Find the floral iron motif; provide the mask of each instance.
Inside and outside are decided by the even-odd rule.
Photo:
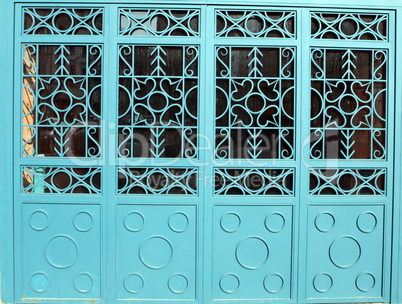
[[[314,159],[326,159],[330,158],[349,159],[386,159],[387,113],[387,51],[380,49],[369,50],[351,49],[311,49],[312,68],[311,115],[311,146],[310,156]]]
[[[294,100],[295,96],[294,73],[295,49],[291,47],[272,48],[262,47],[234,47],[218,46],[216,50],[216,62],[217,66],[216,79],[216,118],[215,127],[216,139],[215,158],[220,159],[231,159],[235,158],[252,159],[292,159],[294,155]]]
[[[71,156],[80,157],[99,157],[101,152],[100,144],[101,122],[101,82],[102,45],[42,45],[32,44],[23,46],[23,60],[24,64],[23,83],[23,115],[22,119],[23,147],[22,155],[26,157],[39,156],[67,157]]]

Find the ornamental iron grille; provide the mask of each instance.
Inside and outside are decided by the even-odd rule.
[[[66,303],[197,303],[330,303],[391,302],[391,251],[394,187],[395,49],[394,10],[330,9],[311,7],[285,7],[188,4],[173,5],[101,3],[95,4],[15,4],[15,14],[14,111],[13,202],[13,290],[9,303]]]

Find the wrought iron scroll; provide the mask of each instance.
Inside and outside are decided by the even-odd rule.
[[[388,55],[386,50],[377,49],[371,50],[349,49],[328,49],[311,49],[312,64],[311,119],[311,133],[310,158],[315,159],[326,159],[330,158],[349,159],[386,159],[387,111],[387,63]]]
[[[294,11],[276,11],[254,10],[216,10],[216,37],[230,37],[279,38],[295,38],[295,17],[296,15]]]
[[[99,157],[101,152],[100,144],[101,122],[101,79],[102,45],[71,45],[67,44],[55,45],[23,44],[23,109],[22,126],[23,146],[22,155],[26,157],[39,156],[68,157]]]
[[[102,170],[98,167],[93,168],[73,167],[22,167],[23,186],[22,191],[23,194],[101,194],[101,176]]]
[[[51,8],[43,7],[45,8],[23,7],[24,21],[24,27],[23,34],[28,35],[103,35],[103,16],[104,12],[103,8]]]
[[[387,29],[388,25],[388,14],[377,14],[341,13],[334,13],[312,12],[311,15],[312,26],[311,37],[314,39],[333,39],[356,40],[367,40],[388,41]]]
[[[198,110],[198,46],[148,46],[120,45],[119,50],[119,144],[119,157],[177,158],[197,158]]]
[[[386,169],[310,169],[310,195],[370,195],[383,196],[385,195],[386,181]]]
[[[215,158],[220,159],[230,159],[234,158],[249,159],[294,159],[294,109],[295,87],[294,77],[295,49],[291,47],[270,48],[266,47],[236,47],[218,46],[216,50],[216,118],[215,131],[216,135]]]
[[[200,9],[194,9],[132,9],[124,8],[119,10],[120,20],[120,26],[119,35],[157,36],[179,36],[198,37],[199,35]]]
[[[118,185],[117,194],[122,195],[144,195],[198,195],[197,186],[197,180],[198,168],[143,168],[121,167],[118,170]]]
[[[294,196],[294,168],[282,169],[249,168],[247,169],[215,168],[215,189],[214,194],[219,196],[224,195],[238,195],[259,196],[269,195]]]

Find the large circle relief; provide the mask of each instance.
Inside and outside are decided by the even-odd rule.
[[[45,251],[45,257],[49,264],[56,268],[68,268],[72,266],[76,262],[78,255],[78,247],[74,240],[70,237],[66,235],[58,235],[51,239],[46,246]]]
[[[147,267],[151,269],[160,269],[168,266],[172,258],[173,254],[173,248],[170,242],[165,238],[161,236],[154,236],[149,238],[140,246],[139,253],[139,257],[142,263]]]
[[[269,248],[266,242],[262,238],[258,237],[249,237],[241,241],[238,245],[237,244],[235,255],[238,262],[241,266],[247,269],[258,269],[264,266],[264,265],[268,259],[269,255]]]
[[[330,244],[329,255],[330,259],[333,264],[338,267],[344,269],[352,267],[360,258],[361,254],[361,249],[360,245],[357,240],[352,237],[348,236],[342,236],[333,241],[331,245]]]

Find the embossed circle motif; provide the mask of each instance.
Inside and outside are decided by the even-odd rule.
[[[223,215],[220,221],[220,225],[222,229],[223,230],[228,233],[232,233],[237,231],[239,228],[241,223],[241,219],[239,215],[235,213],[231,212],[224,215]]]
[[[139,252],[139,256],[142,263],[149,268],[154,269],[160,269],[166,267],[170,262],[172,258],[173,254],[173,248],[169,241],[164,238],[159,236],[155,236],[148,239],[140,246]]]
[[[77,214],[74,219],[73,224],[76,229],[81,232],[85,232],[90,231],[93,227],[93,219],[91,215],[87,212],[86,211],[82,211]]]
[[[141,275],[140,275],[136,273],[132,273],[134,274],[129,274],[124,280],[123,285],[127,292],[135,294],[141,292],[144,286],[144,280]]]
[[[319,214],[318,214],[314,222],[315,226],[319,231],[324,233],[328,232],[332,229],[335,224],[335,219],[333,215],[331,213],[327,212],[323,212]]]
[[[247,269],[257,269],[263,267],[267,260],[269,256],[269,250],[268,246],[264,240],[258,237],[248,237],[240,242],[237,246],[235,255],[238,262],[241,266]]]
[[[322,293],[328,292],[332,287],[333,283],[333,279],[332,278],[329,274],[325,273],[320,273],[316,275],[313,280],[313,286],[316,291]]]
[[[144,216],[141,213],[137,212],[131,212],[125,217],[124,221],[124,225],[127,230],[132,232],[136,232],[140,231],[143,227],[145,222]]]
[[[222,291],[228,294],[232,294],[236,292],[238,289],[240,285],[240,280],[237,275],[230,273],[223,275],[220,280],[219,285]]]
[[[368,272],[363,272],[358,275],[355,282],[356,286],[359,290],[363,292],[367,292],[371,290],[375,285],[376,280],[375,279],[374,275]]]
[[[72,266],[76,262],[78,254],[78,249],[76,244],[73,239],[68,236],[60,235],[50,240],[47,245],[45,251],[45,255],[46,259],[49,263],[51,265],[57,268],[67,268]]]
[[[91,291],[92,291],[94,285],[94,281],[92,276],[88,273],[79,273],[74,279],[74,287],[78,292],[83,293],[87,293]]]
[[[267,216],[265,220],[265,225],[268,230],[269,231],[273,233],[278,233],[282,231],[285,225],[285,219],[283,215],[279,213],[275,212]]]
[[[171,230],[178,233],[184,232],[188,228],[189,222],[187,215],[181,212],[178,212],[173,214],[169,217],[168,224]]]
[[[272,293],[277,293],[283,288],[284,282],[284,281],[281,275],[279,274],[270,274],[266,276],[264,280],[264,287],[267,292]]]
[[[31,228],[37,231],[41,231],[46,229],[48,226],[48,222],[49,218],[45,211],[37,210],[39,211],[36,211],[31,215],[29,223]]]
[[[361,248],[358,242],[353,238],[348,236],[344,236],[338,238],[334,241],[332,243],[329,250],[329,255],[330,259],[334,265],[340,268],[344,269],[349,268],[355,264],[359,260],[361,253]]]
[[[185,275],[181,274],[176,274],[172,276],[171,276],[168,281],[168,287],[171,292],[176,294],[180,294],[185,292],[187,290],[188,286],[188,280]]]
[[[33,274],[30,281],[30,286],[35,292],[42,293],[46,291],[48,289],[49,285],[49,280],[46,274],[41,272],[36,272],[38,273]]]
[[[357,220],[357,226],[360,231],[364,233],[369,233],[371,232],[376,228],[377,224],[377,217],[371,212],[365,212],[361,214],[360,214]]]

